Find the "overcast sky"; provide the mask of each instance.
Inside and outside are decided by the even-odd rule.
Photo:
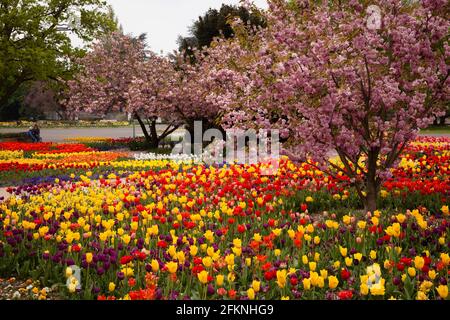
[[[188,36],[188,28],[199,16],[204,14],[210,8],[220,8],[222,3],[229,4],[239,4],[239,0],[105,0],[112,5],[121,25],[122,25],[125,33],[130,33],[137,35],[144,33],[148,33],[148,42],[152,51],[159,52],[169,53],[177,48],[176,41],[179,35]],[[261,8],[267,8],[266,0],[255,0],[254,3]]]

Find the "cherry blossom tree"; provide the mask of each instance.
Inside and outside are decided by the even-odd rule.
[[[174,111],[173,100],[168,98],[169,91],[173,86],[177,75],[173,65],[167,58],[160,57],[153,53],[149,53],[149,55],[141,65],[138,72],[132,79],[125,94],[127,101],[127,109],[137,114],[141,114],[145,115],[149,126],[150,146],[154,148],[158,147],[159,143],[179,128],[183,123]],[[157,118],[164,119],[167,123],[165,130],[159,135],[157,131]],[[142,123],[140,117],[136,118]]]
[[[165,95],[165,99],[171,104],[170,108],[172,117],[181,122],[193,138],[194,135],[194,126],[196,121],[202,122],[202,134],[209,129],[217,129],[225,133],[221,123],[222,111],[219,106],[214,100],[213,90],[217,84],[210,75],[221,66],[223,62],[223,44],[227,44],[226,40],[218,38],[214,40],[211,47],[200,50],[194,49],[192,53],[195,58],[193,59],[186,58],[184,53],[179,53],[173,58],[176,72],[169,89]]]
[[[203,132],[212,128],[220,129],[219,110],[218,106],[208,101],[208,96],[213,88],[207,77],[212,67],[219,61],[219,57],[214,54],[215,50],[207,49],[204,51],[194,50],[195,58],[195,63],[185,57],[183,53],[173,56],[170,62],[166,59],[152,55],[142,64],[140,70],[133,78],[129,86],[126,96],[128,103],[128,108],[136,112],[146,114],[153,121],[158,117],[165,119],[169,124],[168,128],[158,137],[161,139],[172,133],[178,128],[183,125],[193,138],[195,121],[201,121]]]
[[[398,0],[320,2],[304,0],[286,2],[282,0],[269,0],[266,29],[253,36],[236,37],[233,41],[240,44],[241,49],[223,51],[228,65],[210,75],[216,84],[214,94],[209,98],[226,114],[222,121],[226,127],[279,128],[285,141],[283,146],[292,159],[307,160],[331,174],[343,173],[348,176],[367,210],[375,210],[381,183],[387,178],[405,146],[415,137],[419,129],[424,128],[433,122],[433,118],[442,114],[443,101],[448,101],[449,71],[448,20],[444,17],[449,8],[446,0],[433,0],[409,2]],[[338,153],[341,164],[328,160],[332,150]]]
[[[145,45],[145,37],[136,38],[116,32],[102,39],[93,45],[91,51],[84,57],[77,62],[82,66],[81,71],[76,75],[75,79],[68,82],[67,98],[64,103],[73,115],[81,111],[96,114],[103,115],[113,112],[129,112],[138,120],[147,141],[151,147],[157,147],[160,141],[176,129],[177,124],[172,121],[163,133],[159,135],[156,128],[156,121],[158,117],[164,117],[170,114],[167,109],[169,101],[164,99],[161,93],[167,88],[168,82],[175,74],[173,67],[168,60],[146,50]],[[145,121],[149,127],[148,131]]]

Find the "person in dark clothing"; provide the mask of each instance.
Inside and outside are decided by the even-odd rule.
[[[31,127],[27,134],[29,135],[33,142],[40,142],[41,140],[40,134],[40,130],[38,124],[36,123]]]

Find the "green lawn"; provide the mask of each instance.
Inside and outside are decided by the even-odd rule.
[[[432,126],[426,129],[420,131],[421,134],[450,134],[450,125],[445,125],[447,126]]]

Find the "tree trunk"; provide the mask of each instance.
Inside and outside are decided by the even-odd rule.
[[[377,169],[378,151],[370,150],[368,156],[368,170],[366,178],[366,196],[364,200],[365,210],[373,213],[377,208],[377,202],[380,189],[380,182],[377,176]]]
[[[150,134],[148,131],[144,122],[141,117],[137,114],[135,114],[135,117],[138,121],[140,125],[149,148],[155,149],[158,148],[159,144],[159,139],[156,128],[156,120],[152,120],[149,124]]]
[[[144,135],[147,142],[150,142],[151,140],[150,136],[145,125],[145,124],[138,114],[135,114],[135,117],[140,125]]]
[[[366,187],[367,189],[366,193],[365,206],[365,212],[369,211],[373,213],[377,208],[378,192],[377,187],[374,183],[370,183],[368,182]]]
[[[0,111],[1,111],[8,106],[9,99],[10,97],[5,95],[1,97],[0,98]]]
[[[160,140],[158,136],[156,125],[156,120],[157,119],[153,118],[149,121],[150,135],[150,137],[151,141],[149,142],[150,148],[151,148],[155,149],[159,147],[159,144]]]

